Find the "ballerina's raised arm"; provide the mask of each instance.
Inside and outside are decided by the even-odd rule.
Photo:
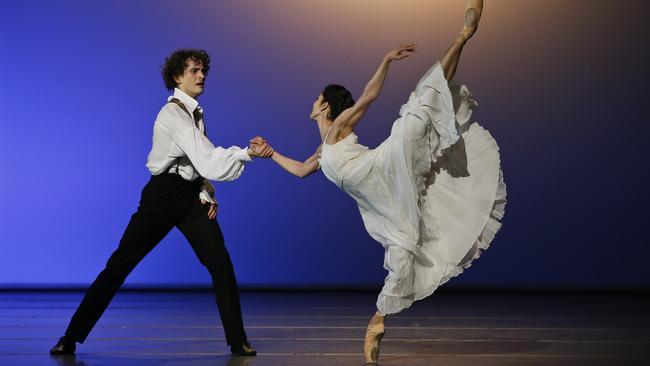
[[[403,59],[415,53],[416,49],[416,43],[406,43],[387,53],[374,74],[365,87],[358,101],[355,103],[350,94],[344,87],[333,84],[326,87],[313,104],[309,118],[317,122],[321,137],[321,141],[328,144],[334,144],[349,135],[368,109],[371,103],[377,99],[384,83],[390,62]],[[319,169],[319,159],[322,147],[322,142],[313,154],[304,161],[299,161],[285,156],[276,151],[273,152],[272,159],[288,172],[301,178],[311,175]]]
[[[329,135],[326,142],[330,144],[336,143],[350,134],[366,112],[371,104],[377,99],[383,86],[388,70],[390,63],[395,60],[401,60],[416,53],[416,43],[411,42],[400,45],[399,47],[388,52],[384,57],[377,70],[367,84],[358,100],[354,105],[340,113],[340,115],[334,119],[332,126],[332,130]]]

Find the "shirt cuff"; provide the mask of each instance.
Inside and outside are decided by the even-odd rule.
[[[212,204],[217,204],[215,200],[211,197],[210,196],[206,190],[202,190],[199,195],[199,198]]]
[[[248,148],[245,148],[241,149],[240,147],[240,150],[236,152],[236,156],[239,160],[244,162],[248,162],[252,160],[251,156],[248,153]]]

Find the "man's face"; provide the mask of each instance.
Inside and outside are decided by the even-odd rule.
[[[185,65],[185,69],[182,75],[173,77],[178,84],[177,88],[193,98],[196,98],[203,93],[205,80],[206,78],[205,69],[201,63],[198,63],[191,59],[188,59]]]

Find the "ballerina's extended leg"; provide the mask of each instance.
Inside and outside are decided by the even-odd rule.
[[[477,30],[483,7],[483,0],[469,0],[466,6],[464,27],[446,52],[440,60],[441,65],[446,79],[450,81],[453,77],[455,73],[463,47],[468,40],[474,35]]]

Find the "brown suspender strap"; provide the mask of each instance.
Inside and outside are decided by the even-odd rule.
[[[193,114],[189,112],[189,111],[185,105],[177,98],[171,98],[168,103],[171,102],[176,104],[191,117],[194,121],[197,128],[199,128],[199,124],[198,123],[203,117],[202,113],[198,111],[198,108],[195,109]],[[204,135],[207,136],[207,129],[204,122]]]
[[[198,107],[194,110],[194,114],[190,113],[186,106],[177,98],[171,98],[167,103],[175,103],[193,119],[196,127],[199,128],[199,120],[202,119],[202,114],[198,111]],[[176,157],[176,171],[178,174],[179,165],[180,161],[180,157]],[[204,122],[204,130],[203,134],[207,137],[207,130]],[[171,164],[167,171],[168,172],[174,164]]]
[[[169,100],[168,103],[174,103],[176,104],[192,118],[193,117],[192,115],[184,104],[177,98],[173,98]]]

